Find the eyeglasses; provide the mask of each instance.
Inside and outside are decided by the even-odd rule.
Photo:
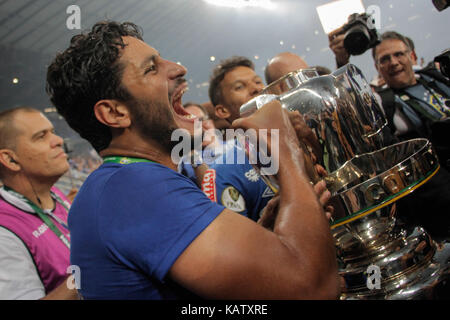
[[[377,60],[377,63],[381,66],[385,66],[391,61],[391,57],[394,56],[396,59],[401,60],[405,59],[407,53],[411,51],[409,50],[406,50],[402,51],[398,51],[392,54],[388,54],[381,57]]]

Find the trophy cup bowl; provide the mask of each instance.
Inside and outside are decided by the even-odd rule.
[[[339,271],[343,280],[342,299],[417,299],[434,297],[439,287],[446,283],[450,270],[450,249],[448,243],[436,244],[421,227],[415,227],[412,231],[396,228],[396,200],[408,195],[432,178],[441,167],[429,141],[425,139],[414,139],[394,144],[388,134],[387,122],[382,110],[360,70],[355,66],[349,64],[326,76],[316,76],[309,70],[300,70],[289,74],[264,89],[262,93],[240,107],[241,117],[247,116],[273,99],[278,99],[285,109],[300,112],[316,135],[323,149],[323,163],[329,175],[324,178],[332,195],[332,204],[335,208],[330,227],[336,243],[337,257],[340,267]],[[253,161],[256,170],[273,191],[278,191],[278,183],[273,175],[265,174],[264,167]],[[371,277],[368,270],[373,267],[378,271],[379,288],[370,285]],[[244,139],[239,142],[248,150],[252,148]]]

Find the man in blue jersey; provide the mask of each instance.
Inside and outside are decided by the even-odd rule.
[[[259,219],[269,200],[274,196],[274,192],[266,185],[247,158],[244,163],[238,163],[238,154],[244,152],[234,140],[234,136],[225,136],[226,146],[222,157],[218,158],[214,163],[210,164],[202,183],[202,189],[211,200],[216,202],[255,221]],[[238,55],[222,61],[214,69],[210,80],[209,93],[210,100],[215,107],[216,116],[226,121],[230,124],[240,117],[239,109],[246,102],[260,94],[264,86],[263,80],[255,72],[253,62],[247,58]],[[314,134],[309,128],[298,113],[291,112],[290,116],[298,137],[303,138]]]
[[[290,121],[278,102],[272,102],[250,118],[234,121],[234,128],[279,130],[279,158],[283,158],[277,174],[281,192],[273,232],[208,199],[192,181],[177,172],[177,164],[171,160],[172,133],[181,128],[193,131],[194,121],[182,107],[181,98],[186,87],[184,67],[161,57],[158,51],[144,42],[138,28],[133,23],[98,22],[90,32],[73,37],[69,48],[55,57],[47,72],[47,90],[53,103],[71,126],[104,157],[104,164],[89,176],[79,191],[69,214],[69,227],[71,234],[71,263],[80,267],[81,283],[80,294],[87,299],[174,299],[194,296],[215,299],[334,299],[340,294],[334,243],[321,204],[306,175],[301,151]]]

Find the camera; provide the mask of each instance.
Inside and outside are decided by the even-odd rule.
[[[435,7],[438,11],[442,11],[448,7],[450,6],[450,4],[449,0],[432,0],[433,3]]]
[[[434,58],[434,59],[435,64],[437,61],[439,64],[440,70],[443,75],[448,78],[450,78],[450,48],[445,50],[442,53]]]
[[[344,46],[347,52],[351,55],[361,55],[370,48],[374,47],[380,43],[380,37],[378,32],[374,26],[375,24],[372,17],[366,13],[355,13],[348,16],[348,21],[343,27],[343,32],[345,33],[344,40]]]

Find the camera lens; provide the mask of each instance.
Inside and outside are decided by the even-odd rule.
[[[434,62],[438,62],[440,65],[440,70],[443,75],[449,78],[450,78],[450,49],[446,49],[444,52],[439,55],[440,56],[435,57]]]
[[[364,53],[368,49],[370,42],[370,36],[366,27],[360,24],[354,26],[347,31],[345,35],[344,42],[344,46],[348,53],[352,55],[360,55]]]

